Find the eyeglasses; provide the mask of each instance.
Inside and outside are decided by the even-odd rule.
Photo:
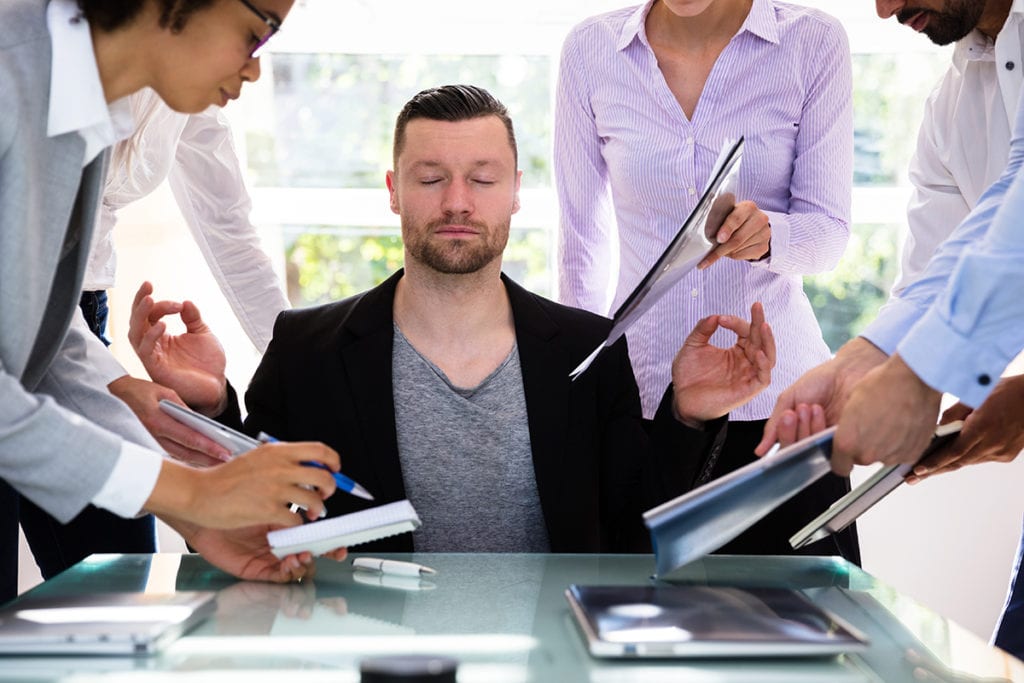
[[[250,58],[255,58],[259,57],[261,50],[266,44],[281,28],[280,22],[273,18],[268,16],[261,11],[247,0],[239,0],[262,21],[267,25],[267,30],[258,40],[250,52]]]

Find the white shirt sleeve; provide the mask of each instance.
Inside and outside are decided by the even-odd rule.
[[[93,505],[103,508],[122,517],[128,518],[138,515],[154,489],[160,470],[163,458],[152,451],[127,441],[124,441],[118,458],[105,483],[91,501]]]
[[[185,220],[210,269],[245,332],[260,351],[264,351],[272,336],[273,324],[279,312],[290,306],[268,256],[261,248],[256,229],[250,221],[251,201],[246,189],[239,161],[233,145],[230,129],[218,110],[212,108],[202,113],[190,116],[178,142],[174,163],[167,178]]]
[[[939,246],[967,216],[971,208],[952,172],[946,165],[939,147],[940,139],[949,139],[949,134],[943,129],[954,127],[956,122],[947,119],[949,107],[945,101],[950,95],[945,88],[950,77],[947,73],[946,79],[927,101],[916,148],[909,167],[909,178],[913,188],[907,211],[908,229],[901,255],[900,272],[892,290],[894,296],[900,293],[923,272]]]

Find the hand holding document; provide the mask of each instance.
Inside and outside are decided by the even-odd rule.
[[[656,573],[661,576],[725,545],[787,500],[831,471],[830,460],[835,426],[783,448],[775,447],[764,457],[644,513],[644,520],[651,533],[656,559]],[[790,539],[791,546],[797,548],[842,530],[858,516],[900,484],[914,464],[885,467],[859,487],[841,499]],[[918,460],[926,456],[956,436],[962,423],[957,422],[939,426],[931,443]]]
[[[961,420],[937,426],[929,445],[915,463],[904,463],[882,467],[867,480],[831,505],[828,509],[809,523],[788,540],[793,548],[800,548],[839,532],[849,526],[861,515],[902,484],[917,464],[953,440],[958,436],[963,425]]]
[[[265,443],[278,443],[277,439],[264,433],[260,433],[260,438],[256,439],[237,431],[210,418],[167,400],[160,400],[159,405],[160,409],[175,419],[218,443],[229,450],[233,457],[254,449]],[[301,465],[323,469],[330,472],[339,489],[352,495],[373,501],[373,495],[364,487],[342,473],[331,471],[321,463],[313,461],[303,461]]]
[[[705,259],[716,247],[715,235],[735,206],[743,138],[724,148],[714,168],[707,188],[681,228],[654,265],[614,314],[612,327],[606,340],[591,353],[570,375],[574,380],[587,369],[604,348],[611,345],[679,280]]]

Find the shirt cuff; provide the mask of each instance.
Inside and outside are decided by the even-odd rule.
[[[1006,357],[991,345],[975,343],[963,336],[943,320],[937,312],[931,311],[921,318],[899,345],[897,349],[901,357],[920,379],[934,389],[954,394],[966,405],[976,408],[982,404],[995,386],[1002,372],[1012,359]]]
[[[118,459],[104,485],[92,500],[92,504],[125,518],[130,518],[139,514],[155,487],[163,459],[160,454],[127,441],[123,441]]]
[[[789,247],[791,236],[791,226],[789,214],[771,211],[763,212],[768,216],[771,229],[771,237],[769,245],[769,250],[764,258],[748,262],[755,267],[769,268],[773,262],[785,265],[789,256]]]
[[[898,346],[924,312],[913,304],[901,299],[890,299],[882,308],[874,320],[859,335],[872,343],[890,357],[896,350]]]

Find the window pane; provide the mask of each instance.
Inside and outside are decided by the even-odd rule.
[[[520,167],[524,170],[524,187],[551,187],[549,154],[551,122],[552,61],[549,56],[501,55],[392,55],[284,53],[273,56],[273,129],[260,131],[250,130],[247,137],[249,167],[255,186],[329,188],[381,188],[385,172],[391,167],[393,129],[396,115],[413,94],[427,87],[464,82],[485,87],[508,107],[516,128]]]
[[[287,226],[285,230],[288,296],[293,306],[315,305],[348,297],[377,285],[404,265],[403,241],[394,229],[386,227],[376,228],[321,226]],[[503,258],[503,270],[518,283],[532,291],[550,296],[553,286],[548,259],[549,250],[548,241],[549,229],[512,230]]]

